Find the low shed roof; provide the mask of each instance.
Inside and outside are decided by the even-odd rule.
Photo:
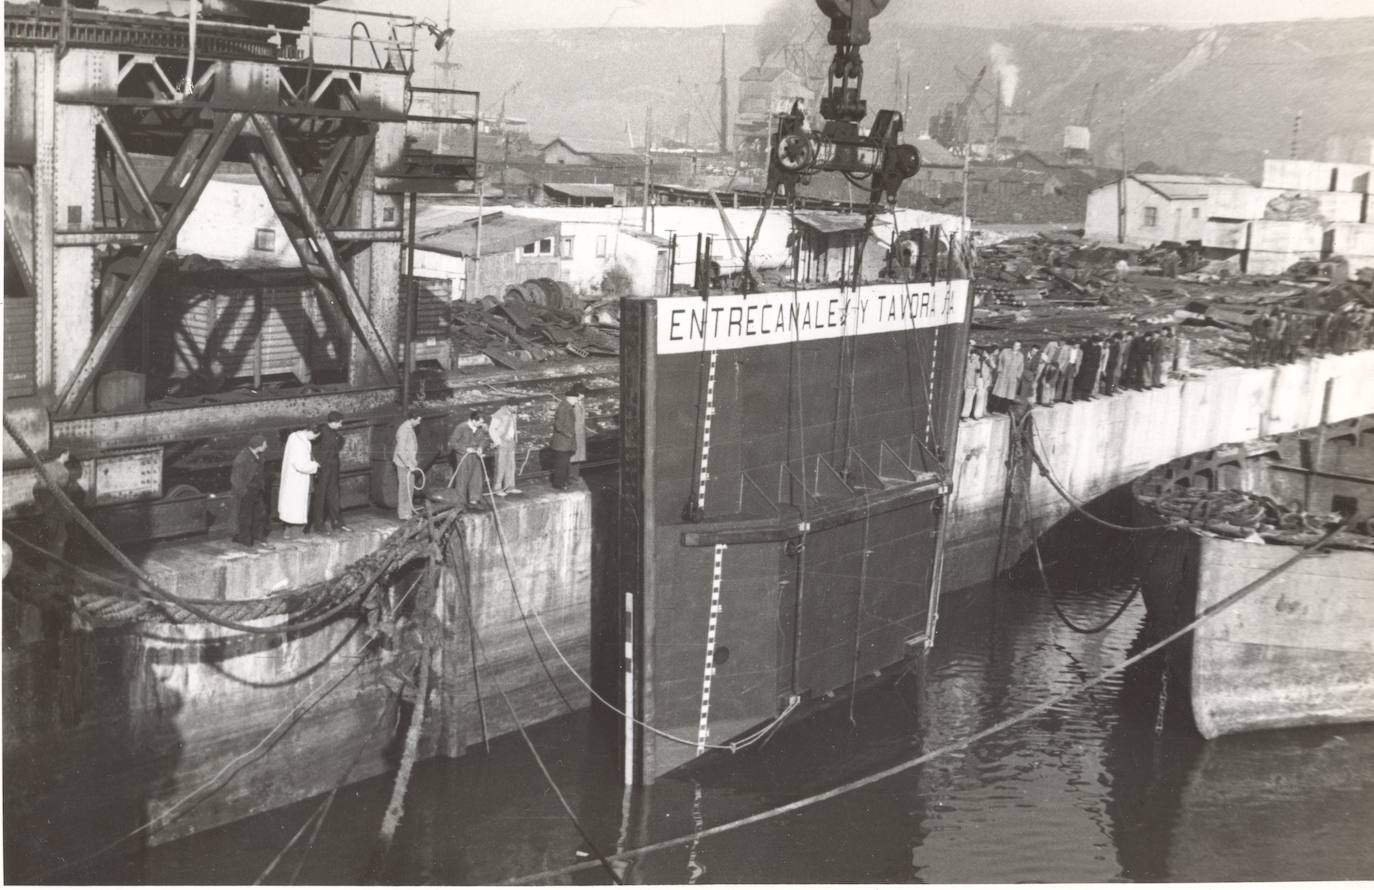
[[[499,211],[481,217],[481,255],[485,256],[519,248],[525,245],[556,234],[560,226],[559,221],[507,215]],[[428,250],[456,256],[475,256],[478,252],[478,222],[476,218],[462,222],[418,230],[414,247],[419,250]]]

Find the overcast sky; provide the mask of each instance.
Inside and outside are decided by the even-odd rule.
[[[1038,21],[1073,25],[1106,27],[1143,23],[1193,27],[1229,22],[1355,17],[1374,15],[1374,0],[892,0],[887,15],[904,6],[933,22],[990,25]],[[454,22],[464,28],[538,28],[618,26],[625,27],[663,26],[684,27],[756,23],[773,2],[811,3],[806,0],[496,0],[452,0]],[[414,0],[407,12],[443,20],[448,0]]]

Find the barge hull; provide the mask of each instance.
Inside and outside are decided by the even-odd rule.
[[[1196,725],[1205,738],[1256,730],[1319,724],[1374,721],[1374,566],[1374,553],[1338,550],[1303,561],[1196,631],[1190,693]],[[1197,609],[1206,609],[1293,555],[1294,548],[1201,537],[1198,541]]]

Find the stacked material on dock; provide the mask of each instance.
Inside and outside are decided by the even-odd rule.
[[[503,300],[485,296],[480,302],[456,302],[450,305],[450,337],[456,350],[465,354],[482,353],[500,366],[516,369],[554,358],[602,356],[616,356],[619,352],[619,339],[607,313],[594,313],[586,324],[582,313],[571,308],[533,302],[522,291],[512,287]]]

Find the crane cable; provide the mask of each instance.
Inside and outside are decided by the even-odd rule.
[[[650,853],[682,846],[694,841],[779,817],[840,796],[899,774],[935,759],[960,750],[1037,716],[1139,663],[1199,627],[1289,570],[1333,539],[1350,521],[1346,519],[1330,527],[1323,537],[1201,612],[1191,621],[1117,665],[973,734],[873,774],[817,794],[687,835],[656,842],[615,855],[614,859],[630,859]],[[595,864],[578,864],[509,879],[504,884],[538,884],[582,870]]]

